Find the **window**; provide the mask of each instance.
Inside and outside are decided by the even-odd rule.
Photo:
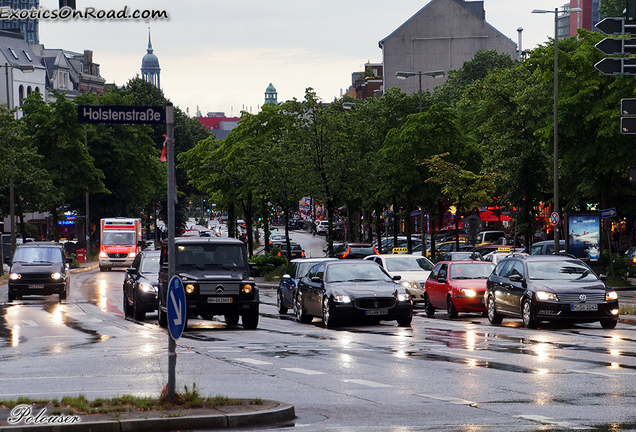
[[[8,48],[8,49],[12,55],[16,60],[19,60],[19,58],[17,54],[13,48]]]
[[[27,51],[23,50],[22,51],[27,59],[28,59],[29,62],[33,62],[33,61],[30,55]]]

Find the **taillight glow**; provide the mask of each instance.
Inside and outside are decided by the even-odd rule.
[[[347,257],[350,253],[350,249],[348,245],[347,248],[345,252],[344,252],[342,257],[343,259]]]

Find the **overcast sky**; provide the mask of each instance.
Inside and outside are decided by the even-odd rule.
[[[197,0],[77,0],[77,8],[92,7],[98,10],[166,10],[170,19],[150,21],[152,44],[161,66],[160,80],[165,96],[193,117],[198,107],[204,116],[209,111],[238,115],[242,109],[255,113],[264,101],[264,91],[271,82],[277,90],[279,102],[294,98],[303,99],[306,87],[313,87],[323,101],[330,102],[344,93],[351,83],[351,73],[362,70],[366,62],[381,62],[382,58],[378,43],[426,5],[428,0],[246,0],[239,1]],[[69,20],[65,21],[40,21],[40,42],[47,48],[60,48],[80,52],[92,50],[106,82],[122,85],[140,73],[141,61],[146,52],[148,41],[148,25],[142,20]],[[545,43],[554,35],[554,14],[531,14],[532,9],[553,9],[564,4],[566,0],[485,0],[486,21],[516,43],[518,39],[517,27],[524,28],[522,49],[529,49]],[[40,8],[57,9],[59,0],[40,0]]]

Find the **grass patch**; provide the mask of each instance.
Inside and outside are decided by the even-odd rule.
[[[153,411],[159,411],[177,408],[196,408],[207,407],[212,408],[222,406],[249,404],[263,404],[260,398],[248,400],[234,399],[219,395],[208,397],[202,396],[194,383],[191,387],[185,386],[183,392],[175,392],[175,400],[171,402],[167,391],[156,398],[125,395],[107,399],[99,398],[89,402],[83,394],[75,397],[66,396],[60,401],[56,399],[49,400],[20,397],[14,400],[0,400],[0,408],[12,409],[18,405],[30,405],[40,408],[48,407],[51,414],[57,415],[64,414],[68,415],[79,414],[112,414],[118,417],[124,412]],[[179,416],[179,414],[171,414],[170,416]]]
[[[607,286],[615,288],[618,287],[626,287],[631,286],[631,283],[623,278],[615,276],[613,277],[609,277],[605,283]]]
[[[619,304],[619,315],[636,315],[636,307],[634,306],[620,306]]]

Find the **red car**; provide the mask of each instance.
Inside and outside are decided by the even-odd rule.
[[[458,312],[479,312],[485,314],[487,310],[484,301],[487,279],[495,267],[492,263],[480,261],[441,261],[436,264],[425,283],[425,290],[424,297],[425,311],[428,316],[433,316],[436,309],[446,308],[449,319],[457,318]]]

